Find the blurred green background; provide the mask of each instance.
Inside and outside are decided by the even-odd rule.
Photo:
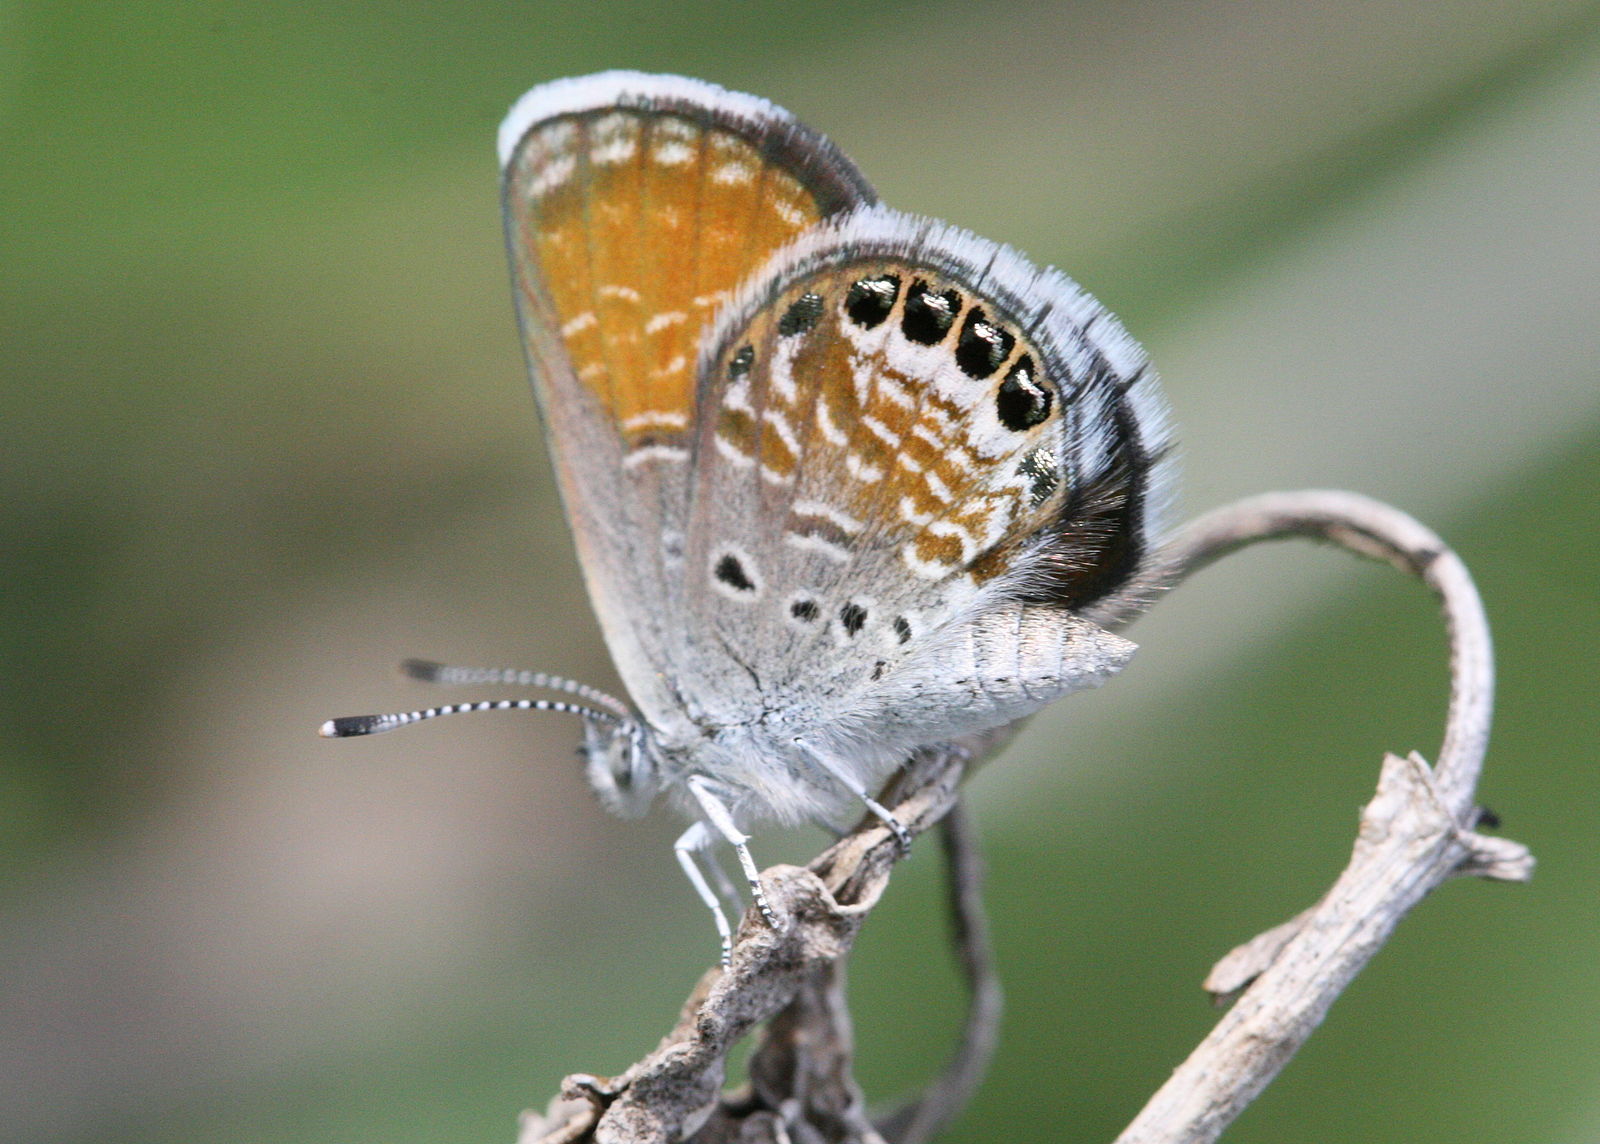
[[[420,705],[440,695],[393,675],[403,655],[531,667],[614,683],[581,592],[522,370],[500,246],[493,133],[503,109],[534,82],[618,65],[687,73],[766,95],[834,136],[894,206],[942,216],[1065,268],[1118,312],[1162,368],[1185,453],[1184,515],[1269,487],[1345,486],[1398,503],[1442,531],[1476,570],[1496,627],[1502,678],[1498,727],[1480,793],[1542,862],[1530,887],[1453,883],[1420,907],[1229,1140],[1592,1142],[1600,1133],[1600,856],[1594,843],[1600,490],[1600,17],[1568,2],[948,3],[321,4],[13,3],[0,8],[0,941],[0,1136],[23,1142],[512,1140],[517,1110],[546,1101],[564,1071],[617,1071],[651,1045],[715,949],[712,929],[668,853],[677,822],[609,820],[582,786],[570,722],[505,716],[332,745],[312,735],[325,716]],[[1109,1140],[1215,1019],[1197,985],[1216,956],[1312,902],[1341,866],[1382,750],[1435,749],[1444,699],[1443,639],[1426,595],[1387,570],[1292,545],[1242,556],[1202,576],[1132,632],[1144,649],[1114,685],[1053,708],[973,784],[1010,1007],[998,1066],[952,1140]],[[886,1100],[939,1065],[958,1010],[939,917],[937,847],[922,846],[865,932],[852,979],[867,1090]],[[816,837],[760,836],[763,860],[805,857]]]

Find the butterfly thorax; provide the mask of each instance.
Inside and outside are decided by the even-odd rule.
[[[800,744],[806,741],[789,721],[779,716],[767,724],[681,725],[666,733],[643,723],[620,727],[595,722],[588,725],[584,747],[590,783],[609,810],[628,818],[640,816],[662,795],[691,817],[697,813],[685,782],[693,775],[708,781],[742,824],[775,818],[788,822],[831,819],[849,800]]]

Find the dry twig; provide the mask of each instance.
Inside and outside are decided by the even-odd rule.
[[[1299,916],[1239,947],[1213,969],[1206,988],[1238,1001],[1119,1138],[1118,1144],[1197,1144],[1213,1140],[1276,1075],[1410,908],[1438,884],[1457,873],[1520,881],[1531,874],[1532,857],[1517,843],[1478,835],[1474,793],[1488,737],[1493,693],[1492,653],[1481,603],[1463,563],[1428,529],[1386,505],[1344,492],[1303,492],[1248,498],[1198,519],[1164,551],[1137,590],[1089,617],[1114,628],[1132,620],[1148,600],[1227,552],[1258,541],[1296,535],[1323,539],[1387,562],[1423,580],[1441,600],[1450,637],[1452,685],[1445,737],[1435,768],[1417,755],[1385,757],[1375,798],[1364,810],[1350,864],[1322,900]],[[545,1115],[524,1117],[522,1144],[769,1141],[921,1144],[952,1118],[973,1090],[992,1049],[999,1005],[978,894],[976,858],[959,816],[947,831],[957,946],[973,997],[963,1041],[949,1069],[917,1102],[874,1126],[853,1078],[850,1022],[843,992],[843,962],[901,853],[892,834],[872,817],[806,867],[774,867],[762,875],[768,898],[788,924],[776,933],[751,912],[743,919],[729,968],[706,973],[658,1049],[616,1078],[571,1075]],[[897,776],[881,798],[915,835],[952,813],[965,770],[1006,736],[998,733],[979,740],[920,751]],[[766,1021],[746,1086],[723,1094],[724,1060],[731,1046]]]

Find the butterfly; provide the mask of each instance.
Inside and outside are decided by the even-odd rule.
[[[1066,277],[958,228],[883,207],[858,169],[828,140],[769,102],[692,79],[615,71],[537,86],[515,104],[499,131],[505,232],[523,341],[568,519],[594,608],[630,702],[551,676],[413,667],[413,674],[450,681],[532,682],[588,700],[499,701],[329,722],[325,734],[360,734],[454,710],[537,708],[581,715],[588,780],[611,811],[634,817],[663,797],[691,820],[676,853],[729,949],[730,932],[718,899],[738,901],[716,862],[709,883],[699,859],[718,841],[730,845],[770,922],[746,831],[758,821],[831,821],[862,805],[909,839],[872,794],[916,749],[959,740],[1018,721],[1067,693],[1097,685],[1124,666],[1135,646],[1080,614],[1127,591],[1149,557],[1171,476],[1163,401],[1142,350],[1104,308]]]

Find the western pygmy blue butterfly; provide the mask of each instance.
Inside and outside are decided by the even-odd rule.
[[[1134,646],[1079,615],[1124,591],[1151,549],[1153,508],[1168,480],[1162,407],[1152,369],[1116,320],[1072,282],[974,234],[879,206],[866,180],[831,143],[766,101],[685,78],[612,72],[537,86],[516,104],[499,131],[506,232],[523,338],[563,497],[594,606],[632,706],[554,676],[413,667],[414,673],[447,681],[529,682],[590,701],[499,701],[329,722],[324,735],[363,734],[454,711],[516,708],[570,711],[583,717],[588,778],[609,809],[633,817],[664,794],[693,820],[676,850],[728,947],[730,928],[694,855],[720,839],[732,846],[769,921],[744,829],[760,819],[828,821],[858,804],[899,827],[870,794],[915,750],[1005,726],[1122,668]]]

